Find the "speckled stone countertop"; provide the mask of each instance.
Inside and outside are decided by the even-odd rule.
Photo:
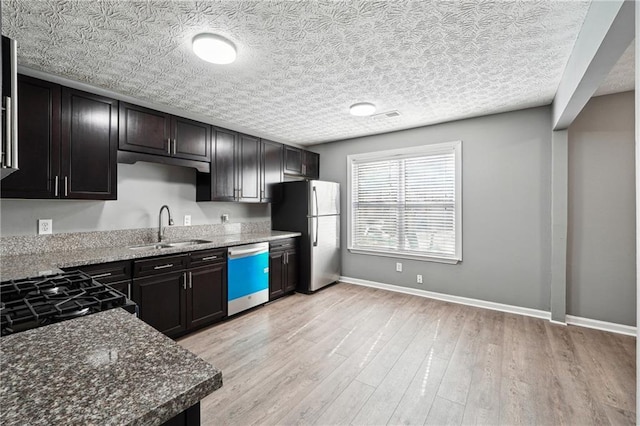
[[[222,375],[220,371],[122,309],[118,308],[111,310],[30,330],[0,338],[0,425],[151,425],[160,424],[181,412],[222,386]]]
[[[302,235],[296,232],[274,231],[245,233],[222,235],[201,235],[197,238],[211,242],[207,243],[183,247],[141,250],[132,250],[127,246],[113,247],[85,248],[81,250],[63,251],[55,251],[33,254],[10,255],[0,256],[0,280],[17,279],[60,272],[60,268],[67,268],[78,266],[96,264],[131,259],[160,256],[170,254],[183,253],[215,248],[269,241]]]

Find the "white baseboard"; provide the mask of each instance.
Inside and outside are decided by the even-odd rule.
[[[566,315],[566,320],[567,324],[611,332],[621,334],[637,337],[637,327],[603,321],[580,317],[570,315]]]
[[[341,276],[340,282],[387,290],[407,294],[471,306],[532,317],[550,320],[551,316],[550,312],[528,308],[475,299],[416,289],[354,278]]]
[[[637,336],[637,327],[601,321],[568,315],[566,315],[566,322],[555,321],[551,319],[551,313],[546,311],[487,301],[411,288],[370,281],[356,278],[341,276],[340,282],[413,295],[455,303],[482,308],[521,315],[548,320],[554,324],[579,326],[632,336]]]

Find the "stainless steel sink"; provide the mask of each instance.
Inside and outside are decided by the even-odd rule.
[[[165,244],[155,243],[154,244],[150,244],[133,246],[127,247],[131,250],[141,250],[139,251],[146,250],[156,250],[164,248],[166,248]]]
[[[173,247],[171,248],[179,247],[183,247],[202,244],[210,243],[212,241],[195,239],[193,240],[183,241],[162,243],[166,247]]]
[[[157,250],[167,248],[172,248],[194,246],[196,245],[209,243],[212,241],[195,239],[194,240],[180,241],[173,242],[155,243],[151,244],[131,246],[127,248],[131,250]]]

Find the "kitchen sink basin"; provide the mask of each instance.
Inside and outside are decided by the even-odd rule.
[[[211,243],[207,240],[203,240],[195,239],[194,240],[180,241],[172,242],[156,243],[150,244],[133,246],[127,247],[131,250],[156,250],[168,248],[172,248],[193,246],[201,244]]]
[[[194,240],[183,241],[173,242],[164,243],[162,244],[166,247],[173,247],[171,248],[179,247],[183,247],[202,244],[210,243],[212,241],[194,239]]]
[[[165,244],[155,243],[154,244],[150,244],[133,246],[127,247],[131,250],[141,250],[139,251],[146,250],[150,250],[166,248]]]

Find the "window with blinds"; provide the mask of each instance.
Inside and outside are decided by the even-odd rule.
[[[453,263],[461,261],[461,141],[446,143],[434,144],[406,149],[355,155],[348,157],[350,206],[349,235],[349,249],[353,252],[435,260]]]

